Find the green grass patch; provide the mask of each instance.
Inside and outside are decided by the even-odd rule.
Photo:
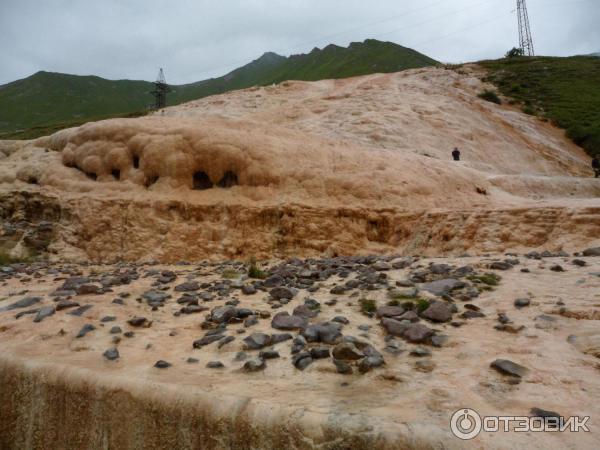
[[[258,279],[263,279],[267,278],[267,273],[262,270],[258,267],[257,262],[255,258],[251,258],[248,267],[248,276],[249,278]]]
[[[494,84],[502,94],[513,99],[516,104],[521,104],[525,113],[548,119],[556,125],[566,130],[567,136],[591,155],[600,155],[600,58],[594,57],[577,56],[568,58],[550,57],[521,57],[479,62],[489,73],[485,80]]]
[[[489,274],[476,275],[472,275],[467,277],[467,279],[475,283],[480,283],[485,285],[489,287],[494,287],[498,285],[502,278],[498,275],[493,273],[487,273]]]
[[[430,303],[428,300],[424,299],[418,299],[416,303],[416,308],[419,314],[420,313],[421,313],[428,309],[430,305]]]
[[[0,251],[0,266],[4,266],[12,264],[21,263],[30,263],[34,261],[34,258],[28,257],[20,258],[16,258],[11,256],[7,253],[3,251]]]
[[[376,312],[377,308],[377,304],[375,300],[364,298],[360,298],[359,301],[360,308],[362,313],[370,316]]]
[[[478,97],[486,101],[500,105],[502,104],[502,102],[500,98],[495,91],[490,90],[486,90],[477,95],[479,96]]]
[[[404,300],[412,300],[416,298],[415,296],[406,295],[402,294],[395,294],[391,292],[387,294],[389,299],[397,301]]]
[[[227,269],[222,272],[222,277],[228,279],[234,279],[240,277],[241,275],[238,271],[231,269]]]

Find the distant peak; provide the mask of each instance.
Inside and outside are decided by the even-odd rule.
[[[265,52],[261,57],[257,59],[257,61],[266,62],[276,61],[286,58],[273,52]]]
[[[323,48],[324,51],[329,50],[334,50],[340,49],[344,48],[334,44],[330,44]]]

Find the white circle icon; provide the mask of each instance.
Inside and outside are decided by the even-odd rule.
[[[470,440],[476,437],[480,432],[482,428],[482,420],[478,413],[474,410],[465,408],[457,411],[453,414],[450,423],[451,430],[454,435],[460,439],[465,440]]]

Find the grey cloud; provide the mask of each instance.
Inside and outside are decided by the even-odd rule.
[[[443,62],[460,62],[499,57],[517,42],[515,0],[425,0],[419,3],[409,0],[171,0],[44,0],[0,0],[0,84],[43,70],[80,74],[94,74],[112,79],[152,79],[160,66],[164,67],[169,83],[185,83],[221,75],[271,50],[285,55],[310,51],[315,46],[321,47],[331,42],[342,45],[372,37],[411,47]],[[600,8],[597,0],[528,0],[537,53],[562,56],[600,51]]]

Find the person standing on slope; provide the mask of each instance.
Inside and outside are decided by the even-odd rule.
[[[453,152],[452,151],[452,156],[455,162],[456,161],[460,161],[461,152],[457,149],[459,148],[455,148]]]
[[[592,162],[592,168],[594,172],[595,176],[595,178],[599,178],[600,176],[600,156],[597,155],[593,157]]]

